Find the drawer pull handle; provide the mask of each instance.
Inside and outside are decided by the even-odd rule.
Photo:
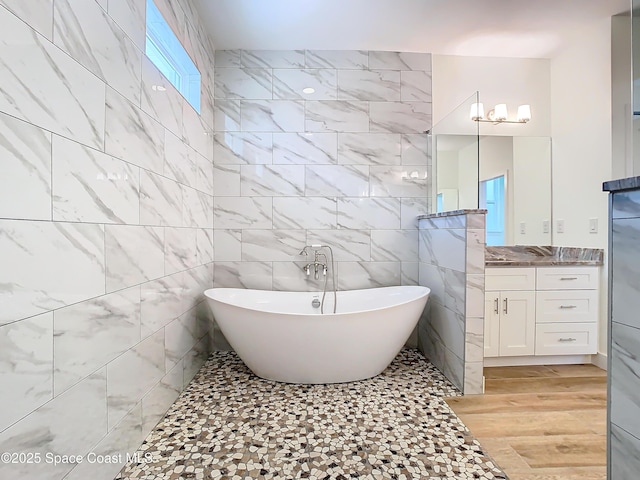
[[[494,302],[495,301],[494,311],[497,315],[499,312],[499,299],[497,298],[495,298]]]
[[[569,280],[576,280],[579,278],[577,277],[561,277],[560,280],[564,280],[562,281]]]
[[[573,309],[578,307],[575,305],[562,305],[561,304],[560,309]]]
[[[561,342],[571,342],[578,341],[576,340],[578,339],[569,337],[570,338],[559,338],[558,341]]]
[[[503,310],[504,314],[508,314],[508,298],[505,298],[504,301],[504,308]]]

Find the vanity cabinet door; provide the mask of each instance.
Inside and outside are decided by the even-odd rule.
[[[500,305],[500,331],[499,352],[500,356],[514,356],[533,355],[535,351],[535,291],[510,291],[508,292],[501,292]]]
[[[500,324],[500,292],[485,292],[485,299],[484,336],[484,357],[495,357],[499,356]]]

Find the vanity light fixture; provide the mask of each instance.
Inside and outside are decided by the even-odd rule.
[[[517,112],[517,121],[508,120],[508,112],[507,105],[503,103],[495,105],[493,109],[489,111],[485,118],[483,103],[474,103],[471,105],[470,116],[470,120],[478,122],[483,122],[496,124],[505,123],[526,123],[531,120],[531,112],[530,105],[519,105]]]
[[[306,94],[313,94],[315,91],[315,89],[311,87],[307,87],[303,88],[302,92]]]
[[[157,91],[166,91],[166,87],[163,85],[152,85],[152,90]]]

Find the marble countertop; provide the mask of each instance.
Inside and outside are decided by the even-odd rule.
[[[456,216],[470,214],[486,214],[488,210],[484,209],[461,209],[457,210],[428,214],[424,214],[417,216],[417,220],[441,217]]]
[[[603,265],[604,255],[604,249],[569,247],[543,246],[488,246],[485,250],[485,266],[572,266],[587,265],[598,266]]]
[[[636,189],[640,188],[640,176],[636,176],[617,180],[608,181],[603,183],[603,191],[608,191],[614,193],[623,190]]]

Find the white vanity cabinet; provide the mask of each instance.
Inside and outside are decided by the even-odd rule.
[[[535,350],[535,269],[529,268],[498,268],[485,270],[485,357],[533,355]]]
[[[571,267],[555,267],[488,267],[485,272],[485,357],[501,357],[555,355],[580,355],[597,353],[598,280],[598,267],[585,266]]]

